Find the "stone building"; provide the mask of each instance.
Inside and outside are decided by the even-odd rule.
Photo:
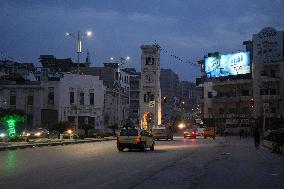
[[[130,76],[122,67],[119,63],[104,63],[104,67],[97,67],[81,68],[81,70],[84,74],[89,75],[98,76],[103,82],[106,87],[106,92],[104,100],[104,120],[107,127],[116,124],[120,127],[124,124],[127,119],[129,119],[129,114],[130,92]]]
[[[254,117],[257,123],[262,126],[265,130],[270,129],[276,129],[283,126],[284,120],[284,60],[283,51],[284,47],[283,45],[284,31],[277,31],[273,28],[269,27],[265,27],[259,32],[253,35],[252,39],[253,55],[253,86],[254,110]]]

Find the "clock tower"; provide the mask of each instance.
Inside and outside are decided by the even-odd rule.
[[[140,47],[142,51],[141,58],[141,73],[140,96],[140,127],[146,129],[150,130],[153,126],[161,124],[161,100],[160,77],[160,49],[158,45],[143,45]]]

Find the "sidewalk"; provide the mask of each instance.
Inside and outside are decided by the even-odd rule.
[[[39,139],[27,142],[10,142],[8,143],[0,142],[0,151],[9,150],[21,149],[28,148],[36,147],[49,146],[65,145],[72,144],[86,143],[95,142],[100,142],[105,141],[116,140],[116,138],[114,137],[107,137],[103,138],[94,138],[76,139],[61,139],[63,140],[57,139]]]

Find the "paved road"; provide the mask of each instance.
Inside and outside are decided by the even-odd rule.
[[[284,189],[284,159],[282,155],[272,154],[266,149],[255,150],[253,146],[252,139],[245,139],[241,140],[236,137],[226,137],[228,138],[206,139],[189,139],[175,138],[175,141],[158,141],[154,152],[149,151],[145,153],[136,151],[132,152],[118,152],[115,146],[115,141],[72,145],[36,148],[12,151],[6,151],[0,152],[0,189],[49,188],[68,188],[72,189],[87,188],[160,188],[187,188],[194,189],[213,188],[224,189],[232,188],[251,189],[255,188],[259,189],[264,188]]]

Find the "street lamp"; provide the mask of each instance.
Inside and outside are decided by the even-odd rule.
[[[129,60],[130,60],[130,57],[128,56],[124,57],[120,57],[120,61],[113,57],[110,57],[110,60],[115,62],[116,63],[117,63],[122,66],[124,64]]]
[[[82,51],[82,39],[85,37],[90,37],[92,34],[92,32],[90,31],[85,32],[84,35],[80,35],[80,31],[78,29],[77,37],[76,37],[70,33],[65,33],[67,37],[68,36],[71,37],[77,40],[77,74],[79,74],[79,68],[80,58],[80,54]]]

